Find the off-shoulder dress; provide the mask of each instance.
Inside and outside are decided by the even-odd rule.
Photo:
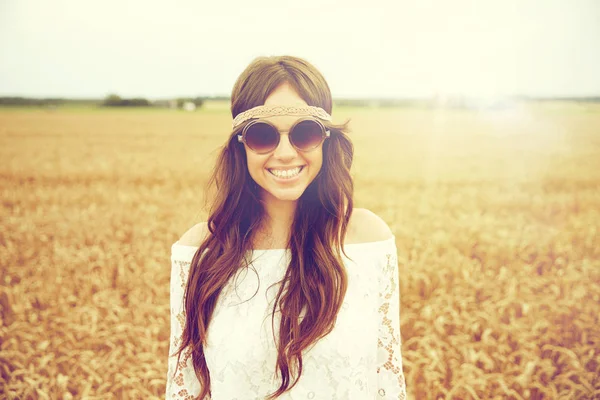
[[[279,397],[283,400],[328,399],[348,400],[377,399],[406,399],[406,392],[401,353],[399,278],[395,237],[386,240],[366,243],[348,244],[344,246],[348,258],[342,255],[348,278],[347,291],[333,330],[303,353],[303,369],[301,378],[291,390]],[[236,400],[263,399],[278,388],[280,380],[275,376],[277,351],[271,328],[271,314],[279,284],[267,289],[282,279],[291,257],[289,248],[252,251],[250,268],[241,268],[224,288],[219,298],[208,330],[205,356],[211,379],[211,400]],[[171,277],[170,290],[171,330],[169,354],[173,354],[181,343],[181,336],[185,321],[183,298],[191,261],[198,248],[175,243],[171,246]],[[200,384],[194,372],[189,346],[181,355],[177,374],[173,377],[177,362],[177,356],[168,357],[166,399],[193,399],[200,393]],[[278,329],[279,321],[276,313],[274,328]]]

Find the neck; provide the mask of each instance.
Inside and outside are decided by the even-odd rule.
[[[262,201],[265,212],[265,216],[260,231],[259,237],[256,244],[258,248],[285,248],[287,246],[295,211],[297,206],[297,201],[287,201],[277,199],[267,194]]]

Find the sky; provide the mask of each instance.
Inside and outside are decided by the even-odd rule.
[[[334,98],[401,98],[451,94],[475,96],[600,96],[600,1],[594,0],[412,0],[308,0],[196,1],[110,0],[0,0],[0,96],[102,98],[113,92],[123,97],[168,98],[182,96],[229,96],[235,80],[255,57],[286,54],[304,58],[320,70],[329,84]]]

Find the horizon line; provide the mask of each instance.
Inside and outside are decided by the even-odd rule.
[[[440,94],[422,95],[396,97],[388,96],[333,96],[332,101],[347,100],[360,100],[367,101],[396,100],[400,101],[405,100],[429,100],[437,97],[456,98],[493,98],[523,100],[555,100],[600,99],[600,93],[596,94],[584,95],[557,94],[553,95],[501,94],[495,95],[481,94],[441,93]],[[187,96],[183,95],[177,96],[153,97],[133,96],[122,96],[115,93],[111,93],[103,97],[88,96],[84,97],[74,96],[30,96],[18,94],[0,94],[0,98],[18,98],[36,100],[55,100],[78,101],[101,101],[106,99],[110,95],[115,94],[124,99],[133,99],[138,98],[145,99],[149,101],[162,101],[178,99],[192,99],[199,98],[203,100],[231,100],[231,95],[205,95]]]

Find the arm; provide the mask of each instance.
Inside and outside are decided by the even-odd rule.
[[[171,260],[172,264],[171,269],[170,298],[171,331],[170,336],[167,379],[165,394],[165,399],[183,399],[190,400],[198,396],[200,389],[200,382],[196,376],[191,357],[191,348],[187,348],[182,352],[179,361],[179,365],[177,362],[177,355],[172,356],[178,349],[181,342],[181,337],[185,323],[185,311],[183,305],[183,297],[191,262],[173,254]]]
[[[377,360],[378,384],[377,392],[380,399],[406,399],[405,379],[402,368],[400,319],[400,304],[399,281],[397,254],[396,247],[393,243],[386,252],[382,267],[379,284],[380,289],[379,298],[379,310],[380,319]]]
[[[374,213],[366,209],[357,208],[353,211],[349,228],[349,234],[358,242],[369,242],[388,241],[383,249],[378,264],[379,270],[379,306],[378,311],[380,320],[379,327],[377,357],[378,388],[377,386],[378,399],[394,399],[406,400],[406,394],[405,381],[402,366],[400,324],[400,304],[399,281],[397,254],[393,233],[384,220]]]

